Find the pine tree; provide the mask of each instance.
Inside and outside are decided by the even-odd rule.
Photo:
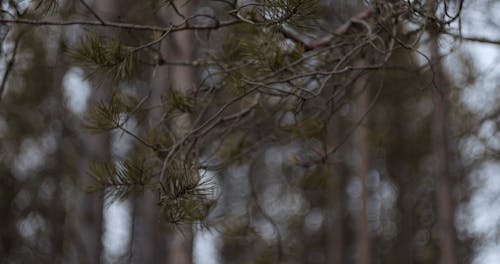
[[[456,263],[458,237],[453,229],[453,199],[447,169],[450,165],[446,112],[448,108],[445,101],[436,102],[436,125],[429,122],[430,114],[418,107],[432,97],[414,91],[449,86],[437,43],[440,35],[449,33],[450,26],[460,15],[461,3],[449,6],[447,1],[333,1],[305,0],[207,1],[98,1],[91,5],[83,0],[72,4],[59,1],[34,1],[26,8],[11,2],[8,14],[0,18],[11,39],[18,41],[11,53],[15,70],[5,70],[2,87],[2,118],[15,118],[17,126],[9,124],[1,153],[10,153],[1,164],[4,200],[0,198],[0,209],[7,212],[0,236],[0,253],[13,261],[29,261],[45,256],[54,256],[60,261],[95,263],[105,261],[102,249],[102,212],[105,201],[132,199],[134,209],[128,262],[141,263],[192,263],[193,237],[200,230],[208,230],[219,235],[223,263],[322,263],[351,262],[370,263],[433,262],[440,256],[447,263]],[[69,65],[81,67],[95,88],[81,126],[71,120],[79,118],[65,110],[61,82]],[[18,163],[22,153],[36,148],[28,144],[38,140],[50,121],[64,124],[46,133],[55,138],[57,165],[36,167],[34,181],[26,181],[13,163]],[[48,180],[53,191],[48,202],[33,197],[24,209],[12,209],[21,192],[31,192]],[[62,62],[58,71],[50,71],[51,41],[41,30],[52,30],[63,36],[65,53],[57,56]],[[112,138],[116,135],[133,139],[133,150],[121,156],[112,152]],[[29,238],[14,226],[24,222],[50,224],[50,228]],[[441,154],[438,180],[434,183],[427,170],[427,157],[437,153]],[[430,234],[437,223],[433,216],[439,214],[439,230],[447,230],[441,240],[431,237],[423,244],[413,245],[420,234]],[[406,70],[414,81],[420,74],[425,79],[408,86],[402,78]],[[430,58],[422,53],[425,32],[429,33]],[[19,63],[19,55],[36,57],[32,64]],[[407,124],[412,118],[423,120],[419,129]],[[394,196],[395,202],[380,197],[383,190]],[[418,56],[430,60],[422,66],[415,66]],[[445,13],[452,9],[458,11],[456,19]],[[397,248],[398,254],[387,254],[385,248]],[[51,203],[57,204],[57,210],[47,213]],[[399,193],[386,190],[393,185],[397,186]],[[412,217],[431,220],[414,223]],[[58,225],[62,225],[62,235],[55,234]],[[16,118],[20,108],[28,114]],[[434,88],[429,88],[424,83],[428,78]],[[434,138],[426,134],[436,128]],[[46,83],[47,89],[34,88]],[[62,246],[62,241],[69,241],[69,247]]]

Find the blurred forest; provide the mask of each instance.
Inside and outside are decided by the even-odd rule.
[[[161,0],[1,0],[0,23],[0,263],[353,263],[366,264],[439,263],[444,264],[467,263],[489,264],[500,263],[500,67],[500,2],[493,0]]]

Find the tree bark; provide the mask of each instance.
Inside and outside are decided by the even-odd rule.
[[[159,210],[160,209],[157,205],[158,201],[158,193],[145,192],[143,196],[136,196],[134,200],[133,244],[131,263],[167,263],[167,241],[168,231],[165,226],[161,221]],[[168,67],[164,64],[160,64],[155,67],[152,78],[152,89],[149,104],[151,106],[157,106],[162,104],[162,96],[168,87],[169,77]],[[156,107],[152,107],[149,113],[148,120],[150,127],[161,126],[165,125],[162,119],[162,109]],[[169,48],[166,40],[162,40],[160,44],[159,54],[162,58],[166,56]],[[165,13],[160,11],[160,14]]]
[[[54,191],[52,194],[50,205],[53,208],[50,211],[50,226],[51,232],[50,236],[51,244],[51,255],[54,262],[59,263],[63,261],[65,252],[64,243],[64,239],[66,234],[65,225],[66,215],[65,200],[63,187],[66,182],[64,176],[64,164],[66,160],[64,156],[64,147],[63,143],[67,133],[67,128],[64,122],[64,118],[61,118],[57,123],[58,125],[55,130],[57,140],[57,148],[53,157],[54,163],[51,168],[53,177]],[[63,102],[63,95],[61,89],[57,89],[62,85],[65,70],[67,70],[67,65],[62,63],[55,74],[55,78],[53,85],[55,90],[53,96],[56,97],[59,102]],[[54,107],[53,111],[57,116],[64,117],[64,110],[61,103]],[[62,54],[62,49],[58,49],[58,55],[59,61],[63,61]],[[62,42],[60,42],[60,47],[62,47]]]
[[[101,263],[102,251],[103,247],[102,243],[103,223],[103,195],[100,193],[87,194],[82,192],[77,202],[77,216],[76,221],[78,221],[76,228],[78,237],[81,241],[83,248],[76,248],[79,259],[77,262],[84,263]],[[82,172],[80,185],[82,189],[91,184],[91,179],[86,173],[90,162],[103,162],[110,159],[110,135],[106,133],[104,134],[94,135],[90,136],[84,135],[83,139],[87,156],[82,158],[81,167],[80,171]],[[103,19],[107,21],[115,20],[118,16],[119,5],[117,0],[101,0],[95,2],[94,8],[96,13]],[[99,89],[95,89],[92,95],[92,100],[96,101],[105,99],[106,95]]]
[[[101,162],[109,159],[109,136],[105,135],[100,135],[91,137],[85,138],[87,157],[81,158],[80,171],[82,172],[80,185],[81,189],[77,203],[75,228],[79,240],[81,241],[83,248],[77,247],[75,250],[80,261],[76,263],[100,263],[102,252],[102,234],[103,228],[102,224],[103,210],[103,203],[102,194],[98,193],[89,194],[82,191],[83,188],[91,183],[91,179],[86,173],[90,162]]]
[[[169,263],[189,264],[192,263],[193,238],[194,234],[191,225],[187,225],[180,226],[181,232],[176,232],[172,234],[172,239],[170,240],[168,257]],[[172,34],[169,40],[169,51],[166,57],[167,60],[178,61],[191,61],[193,58],[193,49],[194,41],[192,31],[183,31]],[[192,67],[177,67],[173,66],[169,68],[170,76],[171,89],[172,89],[184,96],[192,96],[194,89],[194,71]],[[192,129],[192,116],[188,113],[183,113],[173,119],[172,129],[178,138],[182,138],[186,134]],[[179,12],[186,17],[192,16],[192,2],[183,0],[172,1],[177,7]],[[180,17],[177,12],[170,8],[168,14],[169,22],[175,24],[183,23],[184,18]]]
[[[448,135],[448,127],[449,123],[448,116],[448,100],[449,94],[440,58],[437,36],[434,37],[430,44],[431,54],[431,61],[435,62],[434,67],[437,85],[440,91],[435,98],[434,121],[434,129],[433,134],[436,159],[436,171],[437,183],[436,194],[438,209],[439,222],[441,233],[441,263],[446,264],[457,263],[456,252],[456,233],[454,223],[454,205],[452,195],[452,180],[449,167],[450,165]]]
[[[192,249],[193,237],[191,225],[181,226],[180,229],[168,230],[162,224],[157,204],[158,198],[155,194],[146,193],[143,199],[139,199],[139,204],[135,204],[134,225],[134,247],[132,263],[192,263]],[[150,102],[150,106],[157,106],[162,104],[162,95],[169,89],[174,89],[182,95],[190,94],[194,77],[194,71],[188,67],[180,68],[170,67],[162,62],[169,60],[187,61],[192,59],[192,33],[188,31],[173,34],[160,42],[159,62],[154,70],[152,82],[152,90]],[[189,114],[182,114],[174,119],[171,125],[173,131],[178,137],[182,137],[191,126]],[[158,11],[160,23],[165,25],[182,23],[183,18],[179,17],[168,5]],[[152,108],[149,114],[149,126],[167,125],[162,116],[162,109]],[[180,1],[172,1],[178,11],[188,17],[190,12],[191,4]]]
[[[360,209],[358,217],[357,235],[358,241],[358,263],[363,264],[367,264],[371,263],[371,241],[369,228],[368,224],[367,205],[369,195],[366,184],[369,171],[370,162],[369,151],[369,144],[367,136],[368,133],[365,119],[356,130],[356,145],[357,163],[356,174],[359,178],[361,187],[360,200]],[[367,87],[367,76],[363,75],[354,83],[354,90],[358,93],[357,106],[357,120],[361,119],[368,112],[369,95]],[[363,64],[364,60],[360,60],[357,64]]]
[[[143,196],[136,196],[134,200],[134,209],[132,257],[131,263],[167,263],[167,240],[168,232],[161,220],[158,204],[158,193],[145,192]],[[161,126],[165,125],[162,119],[162,109],[153,106],[162,105],[162,96],[165,92],[168,86],[170,75],[169,77],[168,67],[164,64],[159,63],[154,69],[152,79],[152,89],[149,102],[151,109],[148,115],[148,123],[149,127]],[[160,60],[167,56],[169,47],[166,39],[160,42],[159,54]],[[158,15],[164,15],[164,10],[160,10]]]
[[[326,227],[327,229],[326,254],[327,263],[336,264],[345,262],[345,230],[344,219],[346,210],[345,203],[346,202],[344,189],[346,184],[346,178],[341,169],[341,166],[335,158],[335,153],[328,156],[328,167],[330,172],[329,185],[331,196],[327,198],[328,200],[328,222]],[[329,132],[327,141],[329,144],[329,148],[337,146],[341,142],[339,140],[340,136],[339,132],[341,127],[340,120],[335,113],[333,114],[329,126]]]
[[[452,195],[452,186],[453,182],[450,173],[450,164],[448,136],[449,118],[448,120],[449,97],[449,87],[450,83],[447,79],[441,59],[439,48],[439,35],[437,26],[430,24],[430,40],[429,47],[435,86],[433,90],[435,93],[435,101],[433,119],[433,130],[434,152],[436,159],[436,194],[440,232],[441,246],[441,264],[452,264],[457,263],[456,240],[456,233],[454,223],[454,205]],[[438,4],[436,0],[429,2],[429,8],[430,14],[436,14]],[[429,20],[429,24],[434,22]]]

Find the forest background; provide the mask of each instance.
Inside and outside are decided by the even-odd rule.
[[[141,1],[115,0],[38,0],[26,1],[2,0],[0,14],[1,63],[0,68],[0,263],[460,263],[500,263],[500,203],[500,123],[499,90],[500,2],[492,0],[467,1],[455,0],[382,0],[358,1],[336,0],[155,0]]]

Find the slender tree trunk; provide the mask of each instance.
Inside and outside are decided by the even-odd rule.
[[[18,190],[16,179],[14,175],[12,175],[10,170],[4,164],[0,164],[0,173],[3,177],[0,177],[0,191],[1,195],[0,204],[0,212],[2,212],[2,217],[0,217],[0,264],[4,261],[7,263],[18,243],[19,243],[18,239],[19,235],[17,229],[15,218],[16,220],[16,209],[13,208],[15,203],[14,203]]]
[[[167,263],[167,248],[166,243],[168,234],[167,230],[161,220],[158,204],[158,193],[145,192],[143,196],[136,196],[134,200],[133,227],[132,263]],[[160,63],[167,55],[169,46],[166,39],[161,41],[159,50],[160,62],[154,69],[152,79],[152,89],[149,104],[152,107],[149,113],[148,122],[150,127],[160,126],[164,126],[165,120],[162,119],[162,109],[154,106],[158,106],[162,104],[162,96],[165,92],[168,86],[169,80],[169,74],[167,65]],[[160,16],[165,14],[164,9],[158,12]]]
[[[344,256],[345,246],[344,229],[345,202],[345,197],[344,190],[346,181],[339,164],[334,155],[330,155],[328,159],[330,174],[329,185],[331,197],[328,197],[328,211],[327,236],[326,253],[327,263],[336,264],[345,263],[345,254]],[[339,141],[340,122],[339,118],[334,114],[329,126],[330,128],[327,142],[329,142],[329,147],[334,147],[341,143]]]
[[[100,263],[100,259],[102,254],[102,218],[103,202],[102,195],[97,193],[93,194],[84,193],[83,189],[77,202],[75,230],[76,229],[78,239],[81,241],[83,248],[78,247],[75,249],[80,262],[76,263]],[[82,180],[79,184],[81,190],[90,184],[91,180],[85,172],[89,166],[89,162],[100,162],[109,159],[109,136],[94,136],[85,139],[87,157],[82,158],[80,166],[81,176]]]
[[[446,95],[441,95],[437,97],[435,106],[434,121],[434,134],[436,159],[437,187],[436,189],[440,230],[441,230],[442,259],[441,263],[446,264],[456,263],[456,233],[454,223],[454,208],[452,196],[452,181],[449,169],[449,161],[447,131],[448,126],[447,109],[447,92]]]
[[[329,177],[333,177],[330,184],[331,197],[329,197],[328,215],[329,215],[327,226],[327,249],[326,251],[327,263],[336,264],[345,262],[345,253],[346,248],[345,243],[345,227],[344,223],[345,207],[345,197],[344,192],[345,182],[345,178],[341,173],[337,165],[329,165],[331,173]]]
[[[414,203],[412,188],[414,189],[414,181],[412,177],[416,176],[408,170],[409,157],[404,137],[399,136],[406,133],[402,127],[395,128],[397,132],[395,143],[396,152],[399,157],[393,157],[392,161],[395,162],[393,175],[395,175],[398,182],[399,192],[397,203],[397,207],[400,212],[399,231],[397,237],[397,243],[396,247],[397,251],[396,256],[397,263],[414,263],[414,256],[412,244],[414,231],[414,221],[415,215],[413,211],[415,201]],[[401,115],[397,120],[404,120]]]
[[[439,37],[438,28],[432,24],[430,26],[430,36],[431,40],[429,45],[431,62],[434,73],[434,82],[436,85],[433,90],[435,93],[435,106],[433,120],[433,131],[434,151],[436,159],[436,193],[440,231],[441,247],[441,264],[452,264],[457,263],[456,240],[456,233],[454,223],[454,205],[452,195],[452,179],[450,173],[450,164],[448,136],[449,118],[448,120],[449,97],[449,82],[444,71],[444,67],[442,63],[439,48]],[[430,14],[436,14],[438,1],[434,0],[429,2],[429,10]],[[430,20],[429,23],[434,23]]]
[[[181,231],[177,229],[169,231],[162,225],[157,204],[159,198],[154,194],[146,193],[144,199],[138,199],[135,209],[134,222],[134,242],[133,263],[192,263],[192,230],[190,225],[180,227]],[[158,106],[162,104],[161,96],[170,88],[184,95],[189,94],[192,89],[194,74],[192,68],[171,68],[162,62],[169,60],[192,60],[192,33],[187,31],[173,34],[170,38],[163,39],[160,44],[160,53],[159,64],[155,67],[152,82],[152,91],[150,105]],[[172,128],[177,137],[182,137],[191,126],[190,115],[183,114],[173,120]],[[161,24],[179,23],[183,20],[167,6],[158,11]],[[166,125],[162,117],[161,109],[153,108],[149,117],[150,126]],[[173,4],[177,7],[178,11],[188,17],[190,12],[190,4],[183,1],[174,1]]]
[[[51,205],[53,208],[50,213],[50,217],[51,233],[50,238],[51,242],[51,256],[53,257],[53,261],[58,262],[62,262],[64,255],[64,245],[63,245],[65,233],[64,226],[66,214],[65,210],[62,187],[63,181],[62,177],[63,175],[62,165],[64,161],[62,154],[63,150],[61,144],[64,137],[64,128],[61,127],[60,129],[58,146],[54,157],[55,163],[53,170],[54,184],[55,189],[52,195]]]
[[[411,264],[415,262],[414,257],[413,237],[415,232],[415,215],[414,211],[415,203],[415,190],[417,175],[410,169],[418,158],[412,155],[412,142],[410,137],[411,133],[408,129],[407,121],[410,117],[404,109],[408,96],[404,90],[401,82],[397,80],[396,76],[389,75],[384,81],[388,83],[394,83],[388,88],[383,96],[387,99],[382,103],[389,105],[392,118],[390,118],[387,124],[391,128],[387,129],[393,132],[387,136],[386,159],[387,169],[391,178],[399,188],[397,203],[397,208],[399,212],[398,223],[398,230],[395,247],[396,252],[390,256],[396,263],[400,263]],[[401,61],[398,54],[394,54],[392,60],[396,63],[408,63],[405,61]]]
[[[327,214],[328,218],[326,226],[326,263],[335,264],[339,264],[346,263],[348,255],[347,252],[347,226],[345,221],[346,215],[346,198],[345,189],[347,182],[346,172],[344,166],[335,159],[335,155],[330,155],[328,162],[330,171],[329,186],[329,192],[331,196],[327,198]],[[327,19],[332,28],[336,28],[343,24],[353,15],[360,11],[363,5],[362,1],[356,0],[324,0],[322,1],[326,8],[330,9],[329,13],[336,14],[327,18]],[[332,118],[329,130],[330,134],[326,140],[329,146],[337,146],[340,142],[342,128],[341,119],[335,113]]]
[[[83,259],[79,259],[84,263],[100,263],[102,252],[102,234],[103,228],[102,224],[103,210],[103,200],[101,194],[93,194],[81,193],[77,208],[77,220],[78,222],[76,228],[79,238],[83,244],[83,248],[77,248],[78,253]],[[95,136],[86,140],[88,160],[84,159],[81,164],[82,177],[82,181],[79,183],[82,188],[89,185],[91,181],[85,173],[89,165],[89,162],[101,162],[109,159],[109,136]]]
[[[159,209],[157,205],[158,199],[157,195],[147,191],[142,197],[137,197],[134,200],[134,214],[132,252],[131,263],[166,263],[166,249],[166,230],[162,224],[159,213]]]
[[[439,222],[441,233],[441,247],[442,258],[441,263],[446,264],[457,263],[456,252],[456,233],[454,223],[454,206],[452,196],[452,180],[449,168],[450,164],[448,138],[448,99],[449,95],[447,85],[441,63],[439,62],[440,58],[437,36],[434,37],[430,44],[431,54],[431,61],[436,62],[434,66],[436,81],[440,90],[435,99],[434,120],[434,146],[435,146],[437,182],[436,194],[438,209]]]
[[[356,174],[359,178],[361,186],[360,201],[360,209],[358,219],[357,235],[358,239],[358,263],[363,264],[367,264],[371,263],[371,241],[369,228],[368,224],[367,207],[368,198],[369,194],[367,188],[366,183],[369,171],[370,162],[369,151],[369,142],[367,137],[368,131],[366,125],[366,120],[364,120],[357,129],[356,134],[356,150],[358,158],[357,163]],[[368,111],[369,95],[367,87],[367,76],[363,75],[354,83],[354,90],[358,93],[357,106],[357,121],[364,116]],[[356,63],[363,64],[363,59]]]
[[[145,192],[143,196],[137,196],[134,198],[132,255],[131,263],[167,263],[167,248],[166,244],[167,234],[167,228],[162,224],[158,205],[158,193]],[[152,79],[152,88],[149,105],[152,106],[157,106],[162,104],[162,97],[168,85],[169,80],[168,67],[164,64],[160,64],[155,67]],[[162,114],[162,110],[157,107],[153,107],[149,113],[149,126],[163,126]],[[167,41],[163,40],[160,44],[160,56],[166,56],[168,49]]]
[[[192,263],[193,237],[193,231],[191,225],[180,226],[181,232],[173,232],[169,245],[169,263],[188,264]],[[193,48],[194,42],[192,31],[185,31],[172,34],[169,43],[170,45],[166,60],[179,61],[189,61],[193,59]],[[170,79],[172,86],[171,88],[185,96],[191,96],[194,89],[194,71],[192,67],[174,67],[170,68]],[[192,127],[191,115],[188,113],[183,113],[174,119],[172,128],[177,137],[180,138],[190,131]],[[178,11],[186,17],[192,16],[192,1],[178,0],[173,3],[178,7]],[[177,14],[174,10],[170,8],[168,17],[171,23],[176,24],[180,24],[184,19]]]
[[[78,214],[76,219],[77,223],[76,230],[83,247],[76,248],[80,263],[101,263],[102,250],[103,216],[103,203],[102,194],[96,193],[93,194],[81,193],[77,205],[78,208],[76,214]],[[90,162],[103,162],[110,159],[110,139],[109,134],[104,134],[88,136],[83,136],[87,157],[82,159],[80,172],[82,172],[80,185],[82,189],[91,183],[91,180],[85,172],[86,172]],[[100,0],[95,2],[94,8],[96,13],[103,19],[109,21],[115,20],[118,16],[118,0]],[[91,99],[96,101],[105,99],[105,94],[103,94],[102,89],[95,89]]]
[[[50,205],[53,208],[50,212],[50,219],[51,233],[50,237],[51,243],[51,255],[54,262],[59,263],[63,261],[64,257],[64,248],[65,228],[66,210],[64,202],[65,198],[63,189],[63,185],[65,182],[63,165],[66,161],[64,157],[64,148],[63,141],[67,133],[67,128],[65,127],[64,120],[60,119],[58,123],[57,131],[55,131],[58,142],[54,157],[54,164],[52,170],[54,189]],[[64,71],[67,70],[67,65],[61,63],[57,70],[53,84],[55,90],[53,96],[56,97],[59,102],[63,101],[62,89],[57,89],[62,86]],[[64,117],[62,103],[57,105],[53,110],[56,116]],[[63,61],[62,54],[62,50],[58,50],[59,61]]]

